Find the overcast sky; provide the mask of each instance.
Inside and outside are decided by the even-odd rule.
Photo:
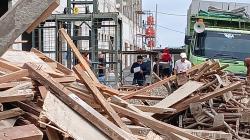
[[[158,44],[159,46],[160,44],[164,47],[168,46],[171,47],[179,47],[183,45],[185,33],[186,23],[187,16],[181,16],[182,15],[186,15],[188,9],[191,2],[191,0],[143,0],[143,8],[144,10],[148,10],[155,11],[155,5],[158,4],[158,11],[164,13],[175,14],[180,16],[173,16],[159,13],[158,16]],[[212,1],[233,2],[246,3],[250,3],[250,0],[209,0]],[[173,30],[175,31],[170,31]]]

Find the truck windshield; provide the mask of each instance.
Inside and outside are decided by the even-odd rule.
[[[197,46],[196,46],[194,51],[195,55],[202,56],[209,58],[220,59],[226,59],[243,60],[247,57],[250,57],[250,34],[234,33],[228,33],[211,31],[207,31],[203,33],[198,35],[197,40]]]

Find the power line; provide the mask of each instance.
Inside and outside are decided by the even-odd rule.
[[[157,13],[165,15],[174,16],[188,16],[184,14],[179,14],[169,13],[157,11],[157,12]],[[152,12],[156,12],[156,11],[149,11]]]
[[[170,30],[171,31],[183,34],[185,34],[185,32],[180,31],[169,28],[164,26],[158,25],[158,27],[160,27],[164,29]]]
[[[169,13],[161,12],[157,12],[157,13],[171,16],[188,16],[186,15],[177,14]]]

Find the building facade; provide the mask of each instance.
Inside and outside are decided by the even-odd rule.
[[[135,50],[142,47],[142,38],[137,35],[142,33],[142,16],[139,14],[142,9],[142,0],[97,0],[98,5],[98,9],[100,13],[106,13],[115,12],[119,13],[119,16],[122,21],[122,44],[121,49],[124,51]],[[24,35],[18,38],[18,40],[22,40],[27,39],[30,43],[20,44],[16,44],[12,47],[19,50],[26,50],[25,48],[37,47],[53,59],[55,59],[56,55],[54,52],[56,51],[56,34],[55,29],[49,28],[44,29],[37,29],[32,34],[28,35],[24,34]],[[98,29],[98,48],[101,50],[110,50],[110,48],[114,47],[113,39],[115,35],[114,29],[109,27],[103,27]],[[90,36],[90,27],[87,25],[92,21],[88,21],[85,25],[80,22],[74,22],[72,26],[81,26],[77,30],[77,34],[80,36]],[[133,63],[134,59],[134,55],[125,55],[117,59],[122,60],[122,68],[128,67]],[[77,40],[77,45],[80,50],[90,50],[90,42],[86,40]],[[60,0],[60,6],[52,14],[63,14],[65,11],[65,7],[67,7],[67,0]],[[86,5],[77,5],[78,11],[80,13],[92,13],[93,7]],[[7,9],[13,6],[18,0],[9,0],[7,4],[3,3],[1,9],[0,14],[7,11],[3,9]],[[66,57],[68,57],[63,51],[67,51],[67,46],[65,41],[62,46],[62,52],[63,53],[62,62],[63,64],[67,65]],[[55,23],[51,22],[47,22],[42,26],[46,27],[50,27],[55,26]],[[112,21],[106,21],[101,23],[110,25]],[[107,55],[107,61],[112,58]],[[77,0],[80,1],[87,1],[85,0]],[[39,41],[34,41],[36,39]],[[74,32],[74,30],[71,31]]]

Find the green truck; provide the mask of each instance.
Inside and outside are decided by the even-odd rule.
[[[219,61],[221,65],[229,64],[229,66],[226,70],[237,75],[246,75],[246,68],[244,65],[244,59],[250,56],[250,22],[249,18],[250,10],[250,4],[234,3],[216,2],[197,0],[193,0],[188,11],[188,18],[186,34],[185,41],[187,54],[190,61],[194,64],[198,64],[203,62],[209,59],[213,59]]]

